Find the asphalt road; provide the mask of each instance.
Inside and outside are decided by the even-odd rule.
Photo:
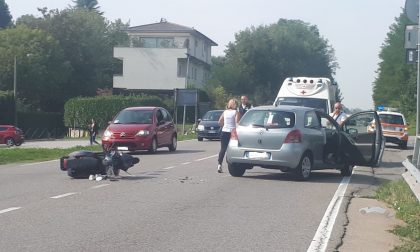
[[[84,179],[72,179],[59,169],[58,160],[34,164],[17,164],[0,166],[0,251],[7,251],[282,251],[306,251],[342,178],[336,170],[315,171],[311,180],[306,182],[297,181],[289,174],[258,168],[247,171],[242,178],[233,178],[226,172],[218,175],[216,168],[219,141],[187,141],[178,143],[178,150],[171,154],[166,148],[159,150],[157,154],[136,153],[141,162],[129,170],[132,176],[126,175],[119,181],[91,181]],[[407,152],[391,147],[384,155],[385,163],[397,164]],[[335,228],[335,239],[340,236],[341,228]]]

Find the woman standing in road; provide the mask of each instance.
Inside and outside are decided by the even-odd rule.
[[[222,164],[229,142],[231,134],[232,129],[236,128],[236,125],[239,120],[240,116],[239,112],[237,110],[237,103],[236,99],[230,99],[227,104],[226,109],[222,114],[219,119],[219,124],[222,128],[221,137],[221,148],[219,154],[218,160],[218,164],[217,168],[219,173],[222,173]]]

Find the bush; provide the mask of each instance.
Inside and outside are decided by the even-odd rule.
[[[97,122],[100,128],[104,128],[114,117],[118,112],[127,107],[142,106],[152,106],[167,107],[159,97],[153,96],[144,96],[99,96],[91,98],[80,97],[71,99],[65,103],[64,110],[64,125],[71,128],[87,128],[92,118]]]

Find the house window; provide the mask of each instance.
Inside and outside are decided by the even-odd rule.
[[[139,47],[148,48],[155,48],[157,47],[156,38],[143,38],[139,39],[141,40],[141,46]]]
[[[198,42],[195,38],[194,43],[195,41],[194,45],[195,43],[194,50],[194,56],[198,55],[197,54]]]
[[[174,38],[169,38],[165,37],[161,38],[153,37],[142,37],[138,38],[138,37],[132,39],[132,45],[133,47],[150,48],[175,48],[175,45]]]
[[[173,48],[175,47],[174,38],[157,38],[157,47],[160,48]]]
[[[186,77],[186,62],[184,58],[184,60],[180,59],[178,59],[177,62],[177,76],[180,77]]]
[[[206,44],[204,44],[203,49],[203,58],[204,58],[207,63],[208,61],[208,45]]]

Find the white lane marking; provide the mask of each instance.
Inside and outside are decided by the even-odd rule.
[[[184,162],[186,163],[182,163],[182,165],[187,165],[193,163],[191,162]]]
[[[170,166],[162,169],[167,170],[169,170],[177,167],[175,166]]]
[[[326,251],[329,239],[337,216],[344,196],[348,185],[351,178],[351,176],[345,176],[342,180],[331,201],[325,213],[309,247],[307,252],[322,252]],[[355,170],[356,166],[352,169]]]
[[[217,155],[218,154],[207,157],[195,160],[197,162],[201,161],[215,157],[219,156]]]
[[[64,194],[51,197],[49,198],[56,199],[57,199],[69,196],[76,194],[78,194],[76,192],[72,192],[70,193],[66,193]]]
[[[5,209],[1,210],[0,209],[0,214],[2,214],[12,211],[17,210],[22,208],[20,207],[12,207],[10,208]]]
[[[23,164],[19,166],[28,166],[42,164],[52,162],[58,161],[56,160],[48,160],[50,161],[46,161],[34,163]]]
[[[94,186],[89,189],[96,189],[108,186],[111,184],[102,184],[100,185]]]

